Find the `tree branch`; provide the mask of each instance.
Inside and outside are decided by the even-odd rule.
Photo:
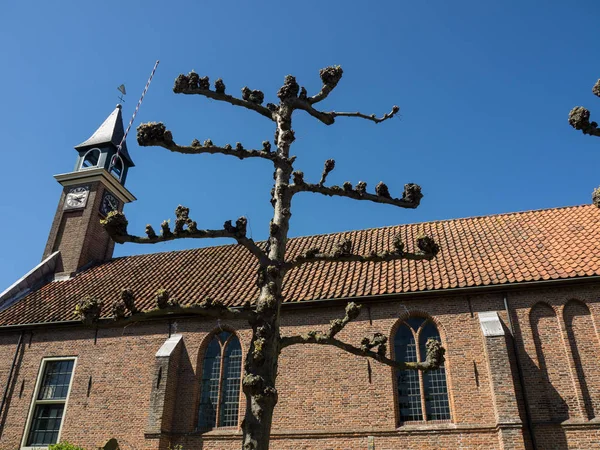
[[[356,117],[372,121],[377,124],[393,117],[399,112],[399,106],[393,106],[392,111],[378,118],[375,114],[368,115],[358,112],[334,112],[336,111],[326,112],[320,111],[312,107],[308,100],[304,100],[299,98],[294,103],[294,108],[306,111],[309,114],[319,120],[326,125],[332,125],[335,121],[335,117]]]
[[[331,125],[335,123],[335,117],[330,112],[326,112],[320,111],[312,107],[308,100],[304,100],[298,97],[293,104],[295,109],[303,110],[326,125]]]
[[[386,354],[387,350],[386,346],[387,338],[380,334],[376,333],[372,339],[363,338],[360,348],[331,337],[319,332],[312,331],[305,334],[296,336],[282,337],[280,347],[282,349],[292,345],[301,344],[314,344],[334,346],[355,355],[374,359],[382,363],[400,370],[415,370],[428,371],[437,369],[443,364],[445,351],[440,342],[432,338],[428,339],[426,345],[427,353],[425,362],[406,362],[396,361],[387,357]],[[372,345],[379,347],[377,352],[371,351]]]
[[[307,102],[311,105],[319,102],[325,99],[334,88],[335,88],[342,77],[343,73],[341,66],[330,66],[320,70],[320,77],[323,83],[323,85],[319,93],[307,99]]]
[[[208,77],[204,77],[200,78],[196,72],[191,72],[187,75],[180,74],[175,81],[172,92],[186,94],[195,94],[204,96],[208,98],[229,103],[236,106],[240,106],[254,111],[274,121],[273,112],[266,107],[261,106],[264,96],[261,91],[252,91],[245,87],[242,91],[243,98],[241,99],[225,94],[225,86],[222,80],[218,79],[215,83],[215,91],[210,90],[210,85]]]
[[[374,115],[366,115],[359,112],[334,112],[336,111],[326,112],[317,110],[312,105],[326,99],[342,78],[343,72],[341,66],[330,66],[320,70],[320,77],[323,84],[319,93],[310,97],[306,97],[306,91],[303,87],[299,96],[293,100],[293,108],[303,110],[323,123],[327,125],[332,125],[335,121],[335,117],[357,117],[379,123],[392,117],[399,112],[399,106],[394,106],[391,112],[379,118]]]
[[[309,192],[318,193],[329,196],[338,196],[351,198],[357,200],[366,200],[378,203],[389,204],[400,207],[407,208],[416,208],[420,203],[422,197],[421,188],[419,185],[411,183],[405,185],[404,191],[401,199],[391,197],[387,187],[384,183],[379,183],[376,187],[376,194],[371,194],[366,192],[366,182],[359,182],[354,189],[350,182],[345,182],[342,187],[336,186],[327,187],[320,184],[312,184],[304,182],[303,176],[302,172],[298,171],[294,173],[294,184],[290,185],[290,189],[293,194],[300,192]]]
[[[361,118],[375,122],[376,124],[382,122],[391,118],[395,116],[399,111],[399,106],[394,105],[391,112],[387,113],[383,116],[378,119],[375,114],[367,115],[363,114],[359,112],[334,112],[328,113],[335,117],[356,117]]]
[[[232,320],[244,319],[251,322],[256,315],[249,303],[242,308],[231,308],[210,299],[188,306],[181,306],[177,300],[169,297],[168,291],[161,289],[157,290],[155,299],[156,307],[150,311],[141,312],[137,309],[133,292],[129,289],[122,289],[120,298],[114,301],[112,305],[112,321],[103,323],[100,327],[111,327],[130,324],[171,315],[194,315],[219,319]],[[99,321],[102,307],[102,302],[90,296],[84,296],[76,306],[75,313],[81,321],[88,325],[95,324]]]
[[[569,116],[569,124],[577,130],[581,130],[583,134],[594,136],[600,136],[600,130],[598,126],[597,122],[590,122],[590,111],[583,107],[575,107],[570,111]]]
[[[346,307],[345,312],[345,316],[341,319],[336,319],[331,321],[329,329],[325,335],[325,336],[329,338],[333,338],[337,334],[351,321],[355,319],[359,316],[361,310],[361,306],[353,302],[349,302]]]
[[[364,337],[361,341],[361,347],[355,347],[334,337],[340,331],[351,321],[358,317],[360,313],[361,306],[352,302],[347,305],[344,318],[331,321],[329,329],[326,333],[311,331],[305,334],[281,338],[280,349],[297,344],[315,344],[335,346],[347,352],[355,355],[374,359],[382,363],[400,370],[419,370],[426,371],[438,369],[444,362],[445,350],[437,339],[431,338],[426,342],[426,360],[422,362],[404,362],[396,361],[387,357],[387,337],[379,333],[375,333],[371,338]],[[373,351],[374,347],[378,350]]]
[[[386,262],[406,259],[407,260],[432,260],[439,252],[439,245],[430,237],[422,235],[416,238],[416,244],[419,252],[412,253],[404,251],[404,244],[399,236],[395,236],[393,243],[394,249],[390,251],[378,252],[373,251],[370,255],[365,256],[351,253],[352,241],[347,238],[337,243],[331,253],[323,253],[317,248],[310,249],[294,258],[294,259],[285,263],[284,268],[289,269],[306,263],[319,262]]]
[[[127,230],[128,222],[124,214],[118,211],[111,211],[105,219],[101,220],[101,224],[114,241],[121,244],[127,242],[142,244],[151,244],[185,238],[233,238],[241,245],[248,249],[262,264],[267,264],[269,260],[267,254],[250,238],[246,236],[247,219],[241,216],[234,227],[230,221],[225,221],[223,229],[217,230],[199,230],[195,221],[189,219],[189,208],[179,205],[175,211],[176,217],[174,229],[172,232],[168,221],[164,221],[161,225],[161,234],[157,235],[150,225],[146,226],[146,237],[130,235]]]
[[[248,320],[253,316],[253,312],[249,310],[230,308],[216,303],[207,306],[202,303],[188,306],[170,305],[162,309],[156,308],[146,312],[142,312],[122,319],[118,319],[113,322],[112,326],[147,320],[152,318],[178,314],[187,315],[197,315],[201,316],[227,320],[234,320],[241,319]]]
[[[590,122],[590,110],[579,106],[572,109],[569,114],[569,124],[574,128],[581,131],[584,134],[600,137],[600,129],[595,121]],[[600,78],[592,88],[592,93],[600,98]]]
[[[318,184],[318,186],[323,186],[329,173],[335,168],[335,160],[331,159],[329,159],[325,161],[324,168],[322,173],[321,178]]]
[[[221,154],[233,156],[242,159],[257,157],[274,161],[278,159],[277,153],[271,153],[271,144],[267,141],[263,141],[263,150],[248,150],[244,149],[241,143],[237,142],[235,148],[228,144],[223,147],[214,146],[211,140],[207,140],[202,144],[196,139],[192,142],[191,146],[180,146],[174,142],[171,131],[167,130],[163,123],[146,123],[138,126],[137,131],[137,141],[140,146],[159,146],[174,152],[186,154]]]

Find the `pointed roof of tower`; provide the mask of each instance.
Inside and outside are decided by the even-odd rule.
[[[117,104],[114,110],[93,134],[86,140],[75,147],[76,151],[86,147],[101,146],[109,143],[117,148],[125,133],[124,129],[120,104]],[[128,152],[126,142],[124,142],[120,154],[133,166],[133,162]]]

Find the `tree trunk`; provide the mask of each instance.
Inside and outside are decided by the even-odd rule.
[[[242,450],[268,450],[273,413],[278,397],[275,382],[277,371],[279,351],[279,343],[278,320],[275,316],[270,319],[260,319],[253,326],[253,334],[251,344],[246,359],[244,376],[242,381],[243,389],[246,399],[246,408],[245,417],[242,424],[243,436]]]
[[[160,146],[172,151],[187,154],[226,154],[242,159],[257,157],[272,161],[275,168],[271,203],[274,209],[266,250],[246,236],[246,217],[239,217],[234,227],[230,221],[225,222],[223,229],[201,231],[189,217],[189,209],[180,205],[176,210],[175,230],[171,231],[167,221],[163,222],[160,237],[148,224],[145,238],[127,233],[127,219],[118,211],[110,212],[102,224],[115,242],[156,243],[182,238],[205,238],[228,237],[234,239],[254,255],[260,263],[257,278],[259,294],[255,307],[244,311],[207,300],[199,304],[184,307],[168,302],[164,292],[157,297],[159,308],[141,314],[135,307],[131,293],[124,297],[114,317],[124,323],[130,323],[168,313],[189,313],[221,318],[247,318],[253,331],[245,361],[242,388],[247,401],[245,415],[242,425],[243,435],[242,450],[268,450],[274,409],[278,400],[276,385],[279,355],[282,349],[292,344],[313,344],[332,345],[352,354],[371,358],[395,368],[417,370],[437,369],[443,361],[444,349],[437,340],[427,341],[427,358],[425,362],[403,363],[387,358],[386,337],[376,332],[371,339],[364,337],[359,348],[334,338],[347,323],[358,316],[361,307],[353,303],[347,304],[345,318],[332,321],[327,332],[312,331],[307,334],[280,338],[280,315],[283,281],[287,270],[305,263],[322,261],[333,262],[338,261],[378,262],[401,260],[432,260],[440,248],[430,237],[421,235],[416,240],[418,251],[408,253],[399,235],[394,238],[392,249],[363,255],[352,253],[352,241],[343,238],[329,253],[314,247],[286,262],[285,258],[293,194],[300,192],[310,192],[388,204],[406,208],[417,208],[422,197],[420,185],[407,183],[401,198],[392,198],[386,185],[381,182],[375,187],[375,194],[366,192],[366,183],[361,181],[353,188],[349,181],[342,186],[325,186],[327,174],[334,169],[335,160],[327,160],[319,184],[304,183],[302,171],[293,172],[294,157],[290,157],[290,147],[295,138],[292,128],[292,114],[295,109],[303,110],[326,125],[332,125],[337,117],[356,117],[379,123],[392,118],[400,111],[398,105],[381,117],[354,112],[318,111],[313,105],[325,99],[336,86],[343,73],[340,66],[330,66],[319,71],[323,86],[318,94],[308,98],[306,89],[300,87],[293,76],[288,75],[278,93],[280,103],[263,105],[264,93],[243,88],[241,100],[225,93],[225,85],[220,79],[215,82],[215,91],[210,89],[207,77],[200,78],[195,72],[177,77],[173,90],[177,93],[196,94],[252,110],[276,122],[275,142],[276,152],[271,152],[271,143],[263,142],[263,150],[245,150],[241,144],[215,146],[209,138],[202,145],[196,138],[190,146],[181,146],[174,141],[172,133],[161,123],[149,123],[138,126],[137,139],[141,146]],[[123,317],[124,309],[130,309],[131,316]],[[600,92],[600,81],[594,89]]]
[[[282,286],[285,273],[284,266],[292,196],[288,189],[293,167],[289,162],[275,162],[274,185],[272,197],[274,215],[270,225],[269,247],[268,252],[269,261],[267,266],[260,265],[257,281],[260,288],[260,294],[256,307],[257,317],[251,324],[253,331],[252,339],[246,358],[242,386],[246,399],[246,411],[242,426],[243,433],[242,450],[268,450],[274,409],[278,399],[278,394],[275,387],[280,349],[280,311],[282,299]],[[292,108],[282,99],[279,107],[275,137],[278,155],[289,158],[289,150],[294,134],[291,128],[291,118]]]

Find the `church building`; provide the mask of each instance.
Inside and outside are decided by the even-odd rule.
[[[365,450],[416,449],[480,449],[493,450],[600,449],[600,208],[593,204],[379,228],[290,239],[290,257],[312,248],[330,249],[341,237],[351,238],[361,255],[388,249],[397,233],[408,243],[424,232],[440,245],[439,255],[431,261],[356,262],[318,263],[293,268],[287,275],[282,312],[282,337],[328,328],[330,321],[342,317],[348,301],[363,304],[361,315],[339,332],[340,339],[357,345],[363,337],[378,332],[388,337],[387,357],[408,362],[424,360],[426,339],[438,338],[446,350],[444,366],[430,372],[400,371],[329,346],[297,345],[282,350],[277,385],[279,393],[272,430],[272,450],[324,449]],[[0,293],[0,450],[43,448],[62,440],[93,450],[116,438],[120,449],[166,450],[180,444],[184,450],[239,450],[245,399],[240,389],[243,361],[253,332],[246,321],[171,315],[125,326],[112,325],[111,304],[128,288],[139,311],[155,308],[157,290],[165,289],[184,306],[209,299],[237,308],[257,297],[255,260],[243,246],[231,245],[113,258],[114,244],[100,224],[101,219],[136,199],[126,186],[128,172],[134,165],[125,145],[117,151],[125,132],[119,105],[90,138],[75,147],[77,155],[74,171],[54,176],[63,188],[41,263]],[[79,301],[87,295],[103,302],[99,323],[86,326],[73,314]]]

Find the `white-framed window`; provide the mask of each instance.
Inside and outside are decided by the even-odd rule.
[[[93,148],[85,154],[81,164],[81,169],[93,168],[98,166],[100,155],[101,153],[99,148]]]
[[[60,434],[67,406],[68,399],[71,388],[76,361],[76,357],[55,357],[43,359],[40,368],[26,426],[22,444],[22,448],[45,448],[49,445],[59,442]]]

